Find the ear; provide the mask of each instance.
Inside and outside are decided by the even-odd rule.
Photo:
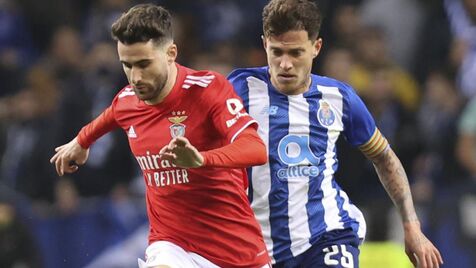
[[[177,57],[178,53],[177,45],[174,43],[172,43],[168,48],[166,54],[167,52],[167,59],[169,64],[170,64],[174,63]]]
[[[322,38],[318,38],[314,43],[314,49],[313,58],[317,57],[319,54],[323,44]]]
[[[264,49],[266,50],[267,46],[267,40],[265,36],[263,35],[261,35],[261,37],[263,44]]]

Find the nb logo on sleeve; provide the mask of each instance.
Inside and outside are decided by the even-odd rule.
[[[279,142],[278,149],[278,155],[282,162],[289,166],[278,170],[277,175],[279,179],[286,180],[302,177],[316,177],[319,173],[318,166],[320,162],[320,159],[314,155],[310,148],[310,138],[306,135],[287,135]]]

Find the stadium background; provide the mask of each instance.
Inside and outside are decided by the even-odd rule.
[[[68,142],[81,127],[107,107],[115,93],[126,83],[109,30],[112,22],[130,6],[144,1],[122,0],[0,0],[0,267],[118,267],[133,267],[146,246],[147,224],[143,199],[144,187],[137,165],[129,152],[125,134],[114,132],[102,138],[92,148],[88,163],[76,174],[58,179],[49,161],[55,146]],[[321,33],[325,45],[315,64],[315,72],[345,81],[353,85],[369,107],[383,133],[387,137],[405,165],[424,231],[440,250],[445,260],[445,267],[476,268],[476,143],[468,143],[468,137],[476,139],[476,128],[470,128],[476,117],[476,75],[476,1],[472,0],[326,0],[319,1],[325,17]],[[197,69],[211,69],[226,74],[235,67],[266,65],[266,59],[261,43],[261,11],[267,0],[165,0],[156,2],[171,10],[176,19],[175,38],[179,48],[179,63]],[[339,142],[340,168],[337,178],[354,202],[364,211],[368,224],[367,247],[363,248],[361,267],[408,267],[403,256],[400,221],[370,164],[356,149]]]

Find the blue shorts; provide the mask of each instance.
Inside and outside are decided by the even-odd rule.
[[[348,229],[344,230],[335,230],[324,234],[308,250],[298,256],[288,260],[274,264],[273,268],[336,268],[359,268],[359,246],[361,241],[352,230]]]

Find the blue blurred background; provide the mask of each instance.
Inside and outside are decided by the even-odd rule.
[[[0,268],[136,267],[137,257],[142,257],[147,243],[147,219],[145,213],[143,181],[134,159],[129,151],[125,134],[117,131],[104,136],[92,147],[88,163],[73,175],[59,178],[49,160],[57,146],[67,142],[88,122],[109,105],[114,95],[127,83],[118,61],[115,45],[110,36],[110,25],[128,7],[145,1],[121,0],[0,0]],[[476,0],[317,0],[325,16],[321,33],[325,45],[314,65],[314,72],[349,82],[365,101],[382,131],[403,162],[409,177],[416,206],[425,232],[439,248],[445,260],[445,267],[476,268]],[[261,42],[261,11],[267,0],[164,0],[155,2],[171,10],[175,18],[175,39],[179,49],[178,63],[197,69],[210,69],[226,74],[236,67],[266,65],[266,59]],[[408,263],[400,264],[403,234],[398,216],[380,184],[370,162],[343,141],[339,141],[340,168],[338,181],[364,213],[368,223],[367,241],[363,248],[361,268],[408,267]]]

